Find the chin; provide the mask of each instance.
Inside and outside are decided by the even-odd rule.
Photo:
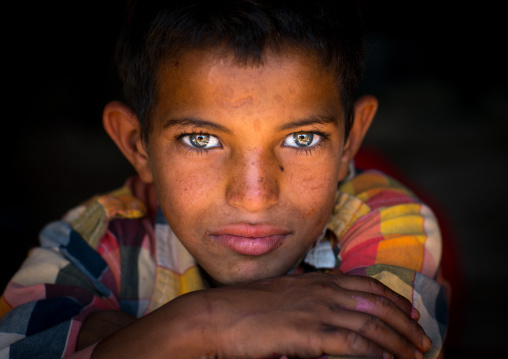
[[[245,284],[259,280],[285,275],[293,267],[289,266],[286,270],[286,267],[270,268],[266,268],[266,266],[261,267],[259,266],[253,266],[252,263],[248,263],[250,266],[242,266],[243,268],[237,270],[233,270],[227,273],[218,274],[215,276],[210,278],[215,285],[219,286],[240,285]]]

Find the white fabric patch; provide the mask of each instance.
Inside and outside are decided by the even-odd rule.
[[[193,258],[180,241],[168,225],[161,224],[157,224],[155,228],[157,244],[157,259],[158,265],[169,269],[179,274],[183,274],[186,270],[195,265],[195,262]]]
[[[336,263],[336,258],[330,243],[330,242],[326,240],[318,243],[314,248],[310,249],[304,259],[304,262],[316,268],[334,268]]]
[[[2,332],[0,338],[0,347],[7,349],[6,353],[7,353],[6,359],[7,357],[8,359],[9,350],[8,346],[26,337],[24,335],[16,333],[8,333]],[[0,352],[0,358],[2,358],[4,353],[3,354],[3,350],[1,351]]]
[[[36,247],[32,251],[28,257],[24,262],[18,272],[13,276],[12,281],[27,287],[29,286],[36,285],[43,283],[55,283],[56,278],[60,270],[69,264],[69,261],[64,258],[57,252],[51,249]]]

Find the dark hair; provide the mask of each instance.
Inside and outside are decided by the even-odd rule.
[[[176,61],[183,52],[193,49],[210,48],[221,48],[234,54],[238,62],[261,63],[262,54],[267,48],[276,51],[287,46],[313,52],[321,60],[323,65],[331,68],[337,76],[337,82],[345,114],[345,132],[347,137],[353,120],[353,105],[363,66],[363,35],[360,18],[354,1],[332,0],[328,1],[312,0],[303,1],[293,0],[274,1],[258,0],[201,1],[185,0],[164,1],[132,0],[127,5],[124,22],[117,46],[115,59],[124,88],[125,101],[139,116],[143,139],[147,141],[151,127],[150,116],[155,105],[158,70],[161,64],[171,60]]]

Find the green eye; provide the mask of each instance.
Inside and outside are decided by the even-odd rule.
[[[195,147],[202,148],[206,147],[210,141],[210,136],[205,134],[193,134],[195,135],[190,135],[189,138],[191,142]]]
[[[199,149],[207,149],[215,147],[221,147],[219,140],[215,137],[208,134],[198,133],[186,135],[181,138],[184,143],[191,147]]]
[[[284,146],[295,147],[309,147],[313,146],[318,143],[321,139],[321,137],[311,132],[296,132],[286,137],[284,141]]]
[[[302,147],[306,147],[310,145],[312,143],[314,135],[311,133],[297,133],[293,134],[294,143],[299,146]]]

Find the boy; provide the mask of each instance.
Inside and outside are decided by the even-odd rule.
[[[129,179],[122,189],[96,197],[69,212],[62,220],[48,225],[41,233],[41,247],[35,248],[8,286],[0,303],[1,357],[43,357],[108,358],[123,357],[230,358],[347,356],[416,358],[438,356],[447,326],[441,313],[447,309],[442,289],[436,282],[441,254],[439,233],[432,212],[396,183],[377,172],[356,173],[352,162],[377,109],[377,100],[369,95],[355,99],[362,61],[362,38],[356,11],[350,2],[292,2],[246,1],[187,1],[130,3],[116,54],[127,103],[111,102],[105,106],[103,120],[105,129],[140,176]]]

